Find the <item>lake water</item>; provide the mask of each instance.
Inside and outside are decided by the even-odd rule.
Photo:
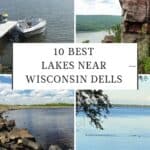
[[[92,43],[102,43],[100,42],[104,39],[105,35],[108,35],[108,32],[106,31],[99,31],[97,32],[77,32],[76,37],[76,41],[77,43],[81,43],[86,40],[89,40],[91,44]]]
[[[104,130],[98,130],[89,124],[89,120],[81,112],[77,117],[77,150],[84,150],[82,149],[91,150],[113,150],[111,149],[118,150],[149,150],[150,146],[150,108],[143,108],[135,107],[131,108],[121,107],[119,108],[115,107],[117,108],[112,108],[110,114],[107,119],[103,119],[103,124]]]
[[[9,16],[9,20],[15,20],[27,18],[32,17],[39,17],[43,18],[47,20],[47,29],[45,33],[45,34],[27,39],[23,39],[19,42],[51,42],[49,43],[56,42],[61,42],[61,43],[65,42],[69,42],[69,43],[74,41],[74,1],[72,0],[0,0],[0,12],[4,11],[8,12]],[[4,38],[0,40],[0,64],[3,64],[11,67],[12,61],[12,42],[8,41],[7,38]]]
[[[74,109],[72,108],[53,108],[49,109],[36,109],[20,110],[16,110],[8,112],[7,112],[3,115],[8,116],[8,119],[14,119],[16,122],[16,126],[19,128],[27,128],[34,137],[35,135],[36,140],[43,146],[45,150],[48,150],[49,145],[53,144],[57,144],[61,146],[64,149],[62,150],[66,150],[69,148],[67,147],[73,148],[74,146]]]

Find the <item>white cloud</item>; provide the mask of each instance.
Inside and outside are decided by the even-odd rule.
[[[150,105],[150,101],[149,90],[116,90],[112,91],[114,90],[109,91],[111,90],[106,90],[105,92],[109,97],[110,102],[113,104],[131,104],[146,105]]]
[[[121,8],[119,2],[119,0],[76,0],[75,2],[76,14],[89,15],[87,14],[91,15],[93,14],[102,15],[121,15]]]
[[[69,90],[45,90],[41,91],[37,90],[25,91],[27,90],[21,91],[16,91],[11,90],[11,84],[9,83],[0,82],[0,103],[3,104],[36,104],[49,103],[53,103],[51,102],[57,103],[64,102],[73,103],[74,99],[73,91]]]

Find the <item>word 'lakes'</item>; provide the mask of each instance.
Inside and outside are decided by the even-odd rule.
[[[73,68],[77,67],[77,69],[106,69],[106,62],[104,61],[98,61],[100,62],[93,61],[95,62],[87,61],[79,61],[75,66],[74,61],[54,61],[56,62],[51,61],[46,63],[47,62],[43,61],[42,60],[41,69],[47,70],[48,69],[75,69]]]

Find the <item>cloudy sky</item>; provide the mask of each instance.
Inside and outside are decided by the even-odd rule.
[[[121,15],[121,9],[120,5],[119,0],[75,0],[76,15],[77,14],[89,14],[93,15],[91,14],[106,15]]]
[[[0,104],[35,104],[52,103],[52,102],[57,103],[64,102],[73,103],[74,99],[74,91],[70,90],[47,90],[41,91],[35,90],[13,91],[11,89],[11,76],[5,75],[1,75],[0,78]]]
[[[3,76],[1,74],[0,79],[0,104],[37,104],[57,102],[66,102],[73,103],[74,97],[74,92],[71,90],[51,90],[47,91],[47,90],[42,91],[34,90],[14,91],[11,90],[11,77],[7,75]],[[146,80],[141,81],[140,79],[139,82],[139,90],[104,90],[104,94],[105,92],[109,97],[111,103],[116,104],[133,104],[146,105],[150,105],[150,76],[145,76],[147,77]]]
[[[119,90],[109,91],[111,90],[107,91],[105,89],[105,93],[108,95],[111,102],[111,103],[118,104],[131,104],[146,105],[150,105],[150,75],[148,76],[146,76],[146,80],[141,81],[140,79],[139,82],[139,88],[138,92],[137,90]]]

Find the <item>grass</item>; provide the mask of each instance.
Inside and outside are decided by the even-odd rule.
[[[40,104],[26,105],[9,105],[5,104],[7,105],[1,104],[0,105],[0,112],[6,111],[9,110],[24,109],[33,109],[44,108],[42,109],[47,108],[69,108],[74,106],[74,104],[66,103],[51,103],[47,104]]]
[[[145,107],[149,108],[150,106],[150,105],[140,105],[136,104],[138,105],[134,104],[112,104],[112,107],[142,107],[140,108]]]

